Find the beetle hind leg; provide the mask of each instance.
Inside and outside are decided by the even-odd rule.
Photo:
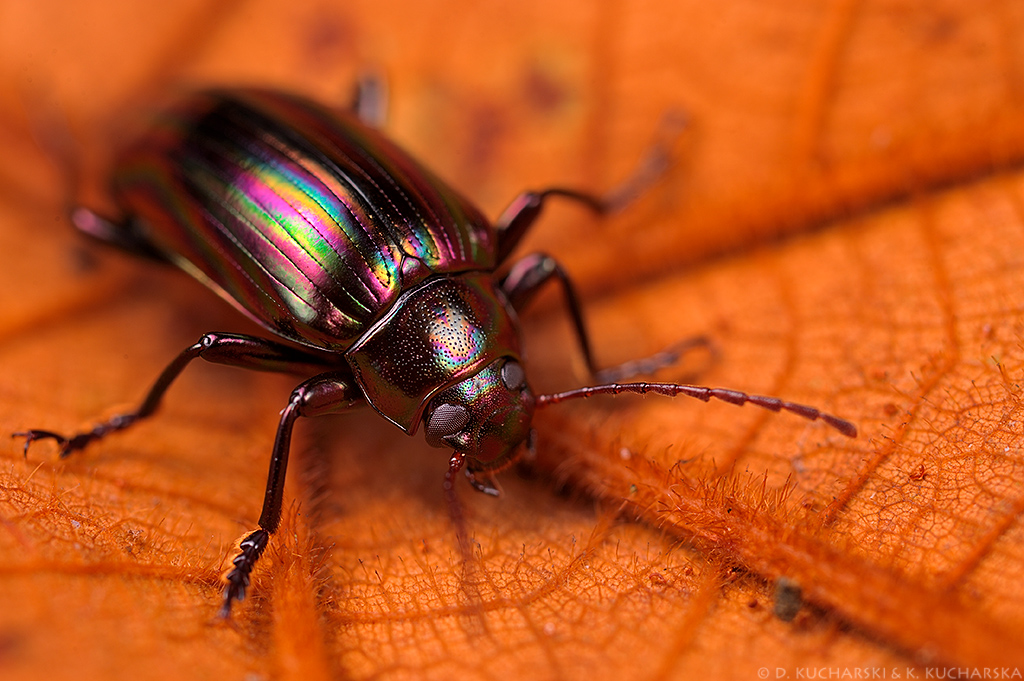
[[[70,211],[70,221],[77,230],[93,240],[143,258],[167,264],[171,262],[166,255],[149,241],[133,221],[117,222],[103,217],[89,209],[78,206]]]

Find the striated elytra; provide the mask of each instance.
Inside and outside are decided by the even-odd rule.
[[[309,377],[294,390],[280,418],[258,530],[243,539],[227,580],[221,614],[244,597],[252,570],[279,524],[292,428],[297,417],[339,413],[365,404],[412,436],[422,422],[428,444],[452,450],[443,488],[454,509],[454,480],[461,469],[477,491],[498,494],[489,475],[511,464],[524,446],[533,447],[533,410],[568,399],[626,392],[689,396],[791,411],[809,419],[821,419],[845,435],[856,436],[853,424],[808,406],[730,390],[666,383],[615,382],[676,360],[679,350],[603,372],[597,372],[574,288],[564,270],[547,254],[531,254],[508,264],[509,256],[552,196],[564,197],[603,214],[623,202],[562,188],[522,193],[495,223],[359,117],[284,93],[252,90],[197,93],[163,114],[146,134],[118,158],[111,190],[124,215],[115,222],[84,209],[75,209],[71,220],[82,232],[120,248],[183,268],[285,342],[238,334],[209,333],[179,355],[159,377],[137,409],[69,437],[41,429],[24,431],[26,453],[33,440],[55,438],[63,456],[153,414],[173,380],[194,358],[251,369],[290,372]],[[588,369],[605,384],[549,395],[533,395],[523,365],[517,313],[553,278],[561,285]],[[645,185],[666,156],[660,148],[632,184]]]

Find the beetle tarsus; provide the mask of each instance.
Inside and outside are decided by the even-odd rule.
[[[631,176],[618,186],[601,197],[603,212],[610,213],[619,211],[629,205],[660,179],[668,171],[672,161],[672,146],[688,125],[690,120],[684,112],[670,112],[661,119],[654,143],[650,146]]]
[[[696,348],[705,348],[711,356],[712,361],[718,357],[717,348],[707,336],[698,336],[684,340],[650,356],[625,362],[616,366],[594,372],[594,378],[602,384],[608,384],[620,382],[636,376],[653,374],[659,370],[676,364],[685,353]]]
[[[34,429],[22,432],[14,433],[11,437],[26,437],[23,452],[26,457],[31,443],[38,440],[47,439],[52,439],[57,442],[59,449],[59,458],[65,458],[75,452],[83,449],[92,442],[102,438],[111,433],[126,428],[137,420],[137,414],[131,413],[113,417],[109,420],[97,425],[90,431],[79,433],[69,437],[48,430]]]
[[[218,615],[224,619],[229,617],[233,602],[244,600],[251,578],[251,572],[267,546],[270,534],[264,528],[253,532],[240,542],[240,552],[233,560],[234,566],[226,576],[227,585],[224,590],[224,601]]]
[[[64,450],[68,442],[68,438],[55,432],[38,429],[33,429],[26,431],[13,433],[12,438],[24,437],[25,441],[23,447],[23,455],[27,458],[29,448],[32,442],[45,439],[52,439],[56,440],[61,452],[61,456],[64,456]]]

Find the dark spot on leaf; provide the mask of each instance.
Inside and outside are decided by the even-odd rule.
[[[5,631],[0,631],[0,665],[10,662],[24,645],[25,637],[23,633],[16,631],[7,630]]]
[[[773,613],[780,621],[789,622],[796,617],[803,605],[802,590],[797,582],[787,577],[780,577],[777,581],[775,587]]]
[[[561,107],[568,98],[568,94],[565,88],[551,75],[536,65],[532,65],[526,72],[523,86],[525,102],[533,109],[542,114],[549,114]]]
[[[326,8],[322,8],[314,12],[305,25],[301,44],[304,51],[304,62],[325,69],[350,61],[354,52],[355,37],[357,32],[349,20]]]
[[[87,275],[91,274],[99,269],[99,262],[94,252],[89,248],[82,244],[76,244],[69,250],[69,258],[72,271],[79,275]]]
[[[470,109],[464,133],[464,147],[463,172],[468,177],[478,177],[486,174],[492,164],[500,139],[509,130],[504,110],[495,105],[481,104]]]

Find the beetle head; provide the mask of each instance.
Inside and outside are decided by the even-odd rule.
[[[430,445],[441,448],[452,448],[483,464],[491,464],[509,455],[528,435],[536,401],[527,384],[523,367],[514,359],[505,357],[494,361],[475,374],[435,395],[424,414],[425,438]]]

